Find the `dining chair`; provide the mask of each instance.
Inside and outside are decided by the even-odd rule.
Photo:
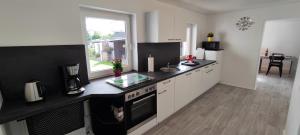
[[[272,67],[274,66],[279,68],[280,78],[282,75],[283,65],[283,61],[285,58],[284,54],[280,53],[272,53],[271,57],[270,55],[269,58],[270,61],[266,75],[268,75],[269,72],[271,68]]]

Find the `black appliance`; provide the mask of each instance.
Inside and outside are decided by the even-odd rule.
[[[79,66],[80,68],[79,64],[73,64],[75,65],[70,65],[63,67],[63,71],[64,77],[65,86],[66,94],[70,95],[79,94],[83,92],[84,90],[85,92],[85,88],[83,88],[81,82],[80,77],[78,73],[79,73]]]
[[[83,102],[78,102],[80,103],[75,103],[70,105],[64,106],[60,108],[46,112],[41,113],[30,117],[26,118],[26,120],[28,131],[30,135],[64,135],[81,128],[84,127],[84,107]]]
[[[159,71],[161,67],[165,67],[168,63],[171,65],[178,65],[180,62],[180,54],[181,42],[164,42],[162,43],[139,43],[138,46],[138,71],[143,72],[149,71],[148,70],[148,58],[150,54],[154,57],[154,67],[155,71]]]
[[[202,48],[206,50],[220,50],[221,49],[220,46],[220,42],[216,41],[211,42],[205,41],[203,41],[202,44]]]
[[[106,80],[106,82],[110,84],[123,90],[126,90],[126,88],[131,87],[133,87],[142,83],[148,82],[153,80],[152,77],[136,73],[129,73],[131,74],[126,74],[119,77],[109,78],[111,79]]]
[[[131,92],[126,94],[125,95],[125,109],[126,127],[128,134],[144,124],[144,122],[146,122],[155,118],[157,113],[157,100],[156,102],[157,97],[156,92],[157,88],[156,84],[154,84]]]

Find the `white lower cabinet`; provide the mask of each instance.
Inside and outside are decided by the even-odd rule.
[[[194,99],[196,98],[205,92],[204,82],[203,77],[203,72],[204,72],[202,68],[201,68],[194,70],[192,76],[192,98]]]
[[[215,66],[216,66],[215,70],[216,74],[215,72],[215,79],[217,80],[215,80],[217,83],[220,82],[221,78],[221,71],[222,63],[223,51],[218,51],[206,50],[205,53],[206,55],[206,59],[209,60],[214,60],[216,61]]]
[[[193,98],[192,98],[193,93],[192,84],[192,72],[188,72],[188,73],[183,74],[176,77],[175,86],[175,98],[174,96],[175,111],[177,111],[189,103]]]
[[[6,130],[4,127],[4,125],[0,125],[0,135],[7,135]]]
[[[174,95],[175,81],[173,78],[161,82],[157,84],[157,120],[159,124],[161,122],[174,113]]]
[[[212,79],[211,81],[212,77],[212,74],[211,76],[212,70],[211,65],[206,65],[208,66],[203,67],[203,74],[201,75],[203,75],[202,79],[203,77],[203,84],[202,84],[204,89],[204,93],[205,92],[210,88],[212,84]]]

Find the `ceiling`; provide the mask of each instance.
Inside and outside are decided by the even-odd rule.
[[[175,5],[181,7],[197,11],[203,13],[209,14],[216,13],[230,12],[231,11],[242,10],[256,8],[263,7],[272,6],[290,3],[293,2],[300,2],[300,0],[158,0],[160,1]]]

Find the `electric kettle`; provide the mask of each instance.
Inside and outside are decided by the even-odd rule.
[[[25,100],[28,102],[35,102],[39,101],[44,100],[45,96],[45,90],[40,81],[31,81],[33,82],[29,82],[25,84]]]

